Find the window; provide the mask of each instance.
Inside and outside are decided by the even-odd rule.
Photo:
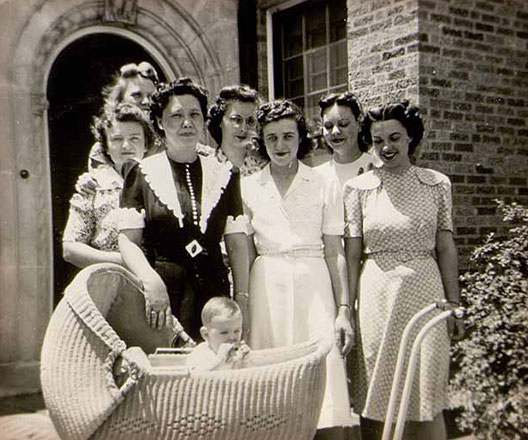
[[[276,98],[288,98],[303,108],[308,119],[318,119],[318,99],[327,93],[344,91],[348,89],[347,76],[346,0],[310,0],[273,14],[273,31],[274,89]]]

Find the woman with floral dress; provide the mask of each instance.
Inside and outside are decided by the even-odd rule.
[[[249,297],[250,325],[250,347],[256,349],[285,346],[330,335],[335,337],[335,344],[327,358],[327,383],[318,428],[318,439],[342,439],[344,434],[343,427],[351,424],[350,411],[343,356],[351,349],[352,333],[349,318],[350,308],[346,278],[346,266],[342,244],[343,224],[343,207],[340,188],[336,180],[328,181],[315,171],[298,160],[308,152],[309,142],[304,118],[298,108],[289,101],[278,101],[260,106],[258,113],[260,150],[271,162],[262,170],[242,180],[243,199],[249,220],[249,235],[251,268]]]
[[[125,263],[143,283],[146,302],[146,316],[151,326],[159,328],[168,324],[171,311],[179,320],[191,337],[198,338],[201,325],[200,311],[211,296],[229,295],[230,288],[220,249],[220,242],[224,237],[233,272],[234,292],[248,293],[248,259],[245,221],[240,193],[239,175],[231,172],[230,165],[219,163],[215,158],[198,155],[196,146],[203,133],[208,100],[204,90],[185,77],[168,84],[161,85],[152,97],[152,115],[164,139],[166,150],[151,156],[133,165],[126,174],[121,203],[123,213],[120,228],[119,245]]]
[[[93,192],[77,191],[70,200],[69,216],[63,236],[63,256],[65,260],[78,267],[82,268],[94,263],[107,262],[123,264],[118,246],[118,233],[119,203],[123,182],[121,171],[123,163],[130,159],[141,159],[154,143],[155,135],[152,125],[143,111],[134,105],[123,103],[112,109],[108,109],[101,117],[95,118],[92,130],[100,148],[100,153],[103,160],[99,167],[92,169],[89,173],[90,180],[94,182]]]
[[[366,112],[362,128],[367,143],[372,145],[383,166],[348,181],[344,190],[346,218],[345,241],[351,298],[358,300],[358,341],[355,353],[357,357],[352,363],[355,408],[361,416],[361,430],[363,440],[380,439],[390,394],[399,344],[405,325],[414,314],[425,306],[442,299],[455,303],[459,302],[457,255],[453,237],[451,186],[448,178],[439,172],[411,165],[410,157],[423,137],[424,127],[418,108],[406,101],[384,105]],[[422,346],[407,416],[406,438],[445,440],[446,433],[441,411],[445,408],[449,361],[449,337],[447,325],[439,325],[429,333]],[[462,333],[461,323],[456,321],[456,334]]]

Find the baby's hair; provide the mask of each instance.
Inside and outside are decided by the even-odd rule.
[[[202,310],[201,317],[203,326],[209,326],[212,320],[216,316],[221,316],[230,317],[236,314],[241,312],[240,308],[236,302],[228,297],[219,296],[217,297],[213,297],[207,301]]]

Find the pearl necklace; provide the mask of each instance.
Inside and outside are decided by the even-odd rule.
[[[198,211],[195,193],[192,184],[190,172],[190,164],[186,163],[185,164],[185,171],[186,181],[188,186],[191,202],[192,216],[193,224],[198,227]]]

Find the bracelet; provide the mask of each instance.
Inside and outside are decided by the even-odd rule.
[[[237,292],[236,294],[235,292],[235,297],[240,296],[245,297],[243,298],[249,299],[249,293],[245,292]]]
[[[347,304],[340,304],[339,303],[338,308],[343,307],[349,308],[347,309],[351,312],[352,312],[352,308],[351,305]]]

